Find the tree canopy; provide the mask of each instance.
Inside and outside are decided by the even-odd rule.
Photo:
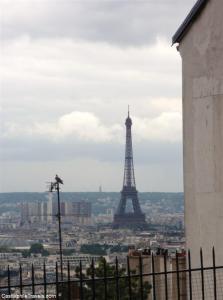
[[[27,250],[23,251],[23,256],[26,257],[31,256],[31,254],[41,254],[43,256],[48,256],[49,254],[49,253],[45,248],[44,250],[44,246],[40,243],[35,243],[31,245],[29,250]]]
[[[118,269],[118,276],[123,278],[118,278],[118,286],[117,283],[116,277],[117,273],[116,266],[107,264],[104,258],[101,258],[98,263],[98,264],[94,269],[94,277],[97,278],[109,277],[113,277],[113,279],[107,280],[107,299],[112,300],[116,299],[117,288],[120,295],[120,299],[125,300],[129,300],[129,285],[128,278],[126,275],[126,269],[122,268]],[[136,300],[141,299],[140,278],[136,277],[131,277],[131,284],[132,300]],[[104,299],[105,289],[105,282],[102,278],[102,280],[95,280],[95,291],[96,299]],[[92,281],[86,281],[83,286],[84,300],[92,300],[92,290],[93,288]],[[147,281],[143,281],[143,299],[146,300],[151,289],[151,284]],[[86,270],[86,274],[83,274],[83,278],[91,279],[93,274],[93,269],[94,268],[90,267]],[[76,276],[80,279],[80,269],[78,266],[76,269]],[[135,271],[132,271],[131,274],[135,274]]]

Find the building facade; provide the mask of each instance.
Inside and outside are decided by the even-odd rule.
[[[210,264],[212,260],[211,253],[213,245],[216,251],[216,260],[218,264],[223,264],[223,241],[222,237],[223,231],[223,20],[222,16],[223,8],[223,0],[199,0],[195,5],[186,19],[173,37],[173,44],[178,43],[178,49],[182,58],[183,88],[183,135],[184,169],[185,216],[185,221],[186,239],[187,247],[191,249],[192,258],[192,262],[198,264],[200,247],[202,247],[204,252],[204,260],[206,264]]]

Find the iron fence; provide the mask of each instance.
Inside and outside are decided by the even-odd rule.
[[[173,300],[200,299],[204,300],[209,299],[223,299],[223,266],[216,266],[215,251],[213,247],[212,254],[212,264],[208,267],[204,266],[202,248],[200,251],[200,266],[196,268],[192,268],[190,251],[183,255],[178,253],[170,259],[166,252],[159,255],[154,254],[148,255],[132,256],[127,256],[125,268],[120,264],[117,258],[112,266],[103,259],[96,265],[93,259],[87,271],[83,269],[81,260],[79,266],[75,268],[70,262],[63,266],[63,276],[61,276],[59,265],[56,262],[54,270],[48,270],[48,266],[44,263],[41,270],[33,265],[29,269],[19,266],[18,270],[13,270],[9,267],[1,276],[0,283],[0,295],[1,299],[51,299],[74,300],[147,300]]]

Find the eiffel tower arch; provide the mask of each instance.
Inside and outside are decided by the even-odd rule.
[[[114,216],[113,225],[114,228],[127,227],[141,228],[146,226],[145,215],[146,214],[142,213],[138,197],[138,193],[136,188],[134,170],[133,159],[132,140],[131,129],[132,125],[132,121],[129,115],[129,110],[128,115],[125,122],[126,130],[126,135],[125,158],[125,163],[124,172],[123,187],[121,193],[121,198],[116,212]],[[132,207],[132,212],[126,212],[127,205],[129,201],[131,201]]]

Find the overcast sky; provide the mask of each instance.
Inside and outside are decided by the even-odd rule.
[[[57,0],[0,0],[1,22],[1,53],[0,58],[1,92],[0,115],[1,121],[0,138],[1,148],[0,153],[1,165],[0,191],[46,191],[45,182],[53,179],[57,172],[65,181],[63,191],[97,191],[101,184],[104,191],[120,191],[122,184],[124,157],[125,121],[128,103],[133,123],[133,140],[136,183],[139,191],[182,191],[182,126],[181,103],[181,61],[179,53],[171,45],[171,38],[196,0],[109,0],[93,1]]]

